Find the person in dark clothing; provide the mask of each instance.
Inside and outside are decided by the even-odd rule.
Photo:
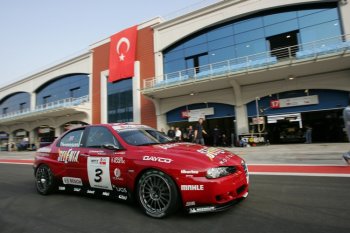
[[[350,141],[350,101],[349,104],[343,111],[343,114],[344,124],[349,141]],[[350,165],[350,151],[343,154],[343,159],[348,163],[346,164]]]
[[[216,125],[214,129],[213,130],[213,146],[218,146],[219,144],[220,135],[220,131],[217,125]]]
[[[194,131],[192,125],[190,125],[187,130],[187,136],[188,142],[194,142]]]
[[[171,126],[171,127],[168,131],[167,136],[173,139],[175,138],[175,131],[173,126]]]
[[[207,133],[204,129],[202,123],[203,125],[203,118],[200,118],[197,125],[196,125],[194,133],[195,142],[198,144],[205,145],[203,134],[207,135]]]

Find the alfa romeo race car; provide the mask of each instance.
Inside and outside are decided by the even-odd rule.
[[[231,206],[238,200],[247,197],[249,178],[247,166],[243,159],[227,151],[217,148],[203,146],[191,143],[176,143],[160,132],[147,126],[129,123],[121,124],[105,124],[84,126],[70,130],[57,139],[49,146],[41,148],[37,151],[34,164],[34,171],[37,191],[42,195],[46,195],[58,190],[82,193],[86,195],[100,195],[125,200],[136,199],[146,214],[152,217],[161,218],[173,213],[181,206],[191,213],[213,212],[223,210]]]

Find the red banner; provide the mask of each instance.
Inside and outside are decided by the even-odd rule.
[[[276,109],[280,108],[280,104],[279,100],[271,100],[270,103],[270,108],[272,109]]]
[[[136,53],[137,31],[137,26],[134,26],[117,33],[111,37],[110,48],[109,71],[109,75],[108,82],[114,82],[122,79],[129,78],[134,76],[134,65]]]

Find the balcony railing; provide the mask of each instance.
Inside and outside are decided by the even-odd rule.
[[[80,105],[86,102],[89,102],[89,97],[88,95],[76,98],[67,98],[59,100],[36,106],[34,110],[29,108],[5,114],[0,115],[0,120],[16,117],[21,116],[27,115],[40,112],[43,112],[55,109],[62,108],[72,107]]]
[[[287,47],[247,56],[210,64],[194,68],[183,70],[144,80],[143,90],[162,88],[174,85],[179,85],[183,83],[192,82],[198,80],[203,80],[209,78],[214,78],[220,76],[243,73],[245,72],[269,68],[269,67],[274,66],[284,65],[285,61],[294,62],[301,62],[311,60],[316,60],[323,57],[335,55],[341,55],[349,51],[350,51],[350,35],[344,35],[325,39],[303,44]]]

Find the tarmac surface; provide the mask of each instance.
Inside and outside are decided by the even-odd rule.
[[[217,213],[190,215],[180,211],[174,215],[162,220],[153,219],[144,215],[137,205],[110,200],[88,197],[76,194],[58,193],[47,196],[40,196],[35,189],[32,166],[25,165],[0,164],[0,233],[7,233],[39,233],[44,232],[57,233],[122,232],[157,232],[172,233],[179,232],[202,233],[221,232],[268,233],[348,233],[350,229],[350,206],[349,197],[350,185],[349,178],[339,177],[262,176],[252,175],[250,181],[250,193],[247,199],[237,204],[227,211]]]

